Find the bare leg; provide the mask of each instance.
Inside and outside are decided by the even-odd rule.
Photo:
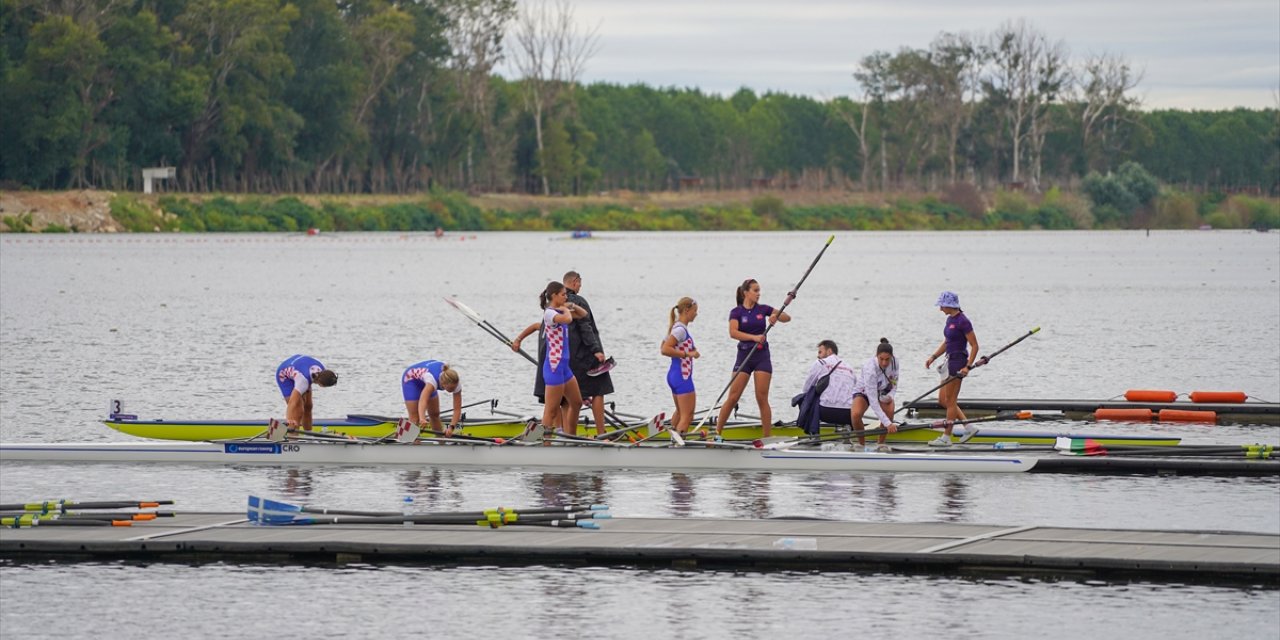
[[[439,431],[443,430],[440,418],[439,398],[437,394],[427,399],[427,411],[430,424],[432,430]]]
[[[948,421],[965,420],[965,415],[958,406],[958,396],[962,382],[962,379],[956,379],[943,386],[939,393],[939,403],[946,408],[946,417]],[[947,424],[944,428],[946,436],[950,437],[953,430],[953,424]]]
[[[566,432],[570,435],[576,435],[579,412],[582,405],[582,399],[577,379],[572,378],[563,385],[564,396],[568,403],[565,416]]]
[[[735,376],[730,385],[728,396],[720,409],[716,425],[717,434],[721,434],[728,419],[729,415],[741,397],[749,378],[748,374],[738,373]]]
[[[674,397],[676,405],[676,411],[672,418],[672,427],[676,429],[679,433],[686,433],[690,426],[696,405],[696,392],[691,392]]]
[[[858,434],[858,442],[860,446],[865,446],[864,424],[863,418],[869,405],[867,399],[861,395],[856,395],[851,406],[851,419],[853,431]]]
[[[762,427],[762,437],[771,437],[772,422],[771,407],[769,403],[769,391],[771,380],[771,373],[768,372],[756,371],[754,377],[755,394],[759,410]]]
[[[560,403],[564,393],[564,384],[560,385],[547,385],[544,390],[545,398],[543,420],[543,426],[554,431],[560,426]]]
[[[605,433],[607,424],[605,420],[604,405],[603,395],[596,395],[591,401],[592,414],[595,421],[597,436]]]

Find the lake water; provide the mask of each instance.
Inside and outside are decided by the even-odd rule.
[[[313,354],[339,373],[340,385],[316,392],[316,416],[403,412],[397,377],[406,365],[429,357],[448,361],[461,371],[466,401],[500,398],[500,409],[527,415],[541,412],[531,395],[533,368],[442,301],[456,296],[510,335],[539,318],[536,297],[548,280],[578,269],[612,357],[618,411],[643,415],[672,410],[659,348],[670,307],[684,294],[700,301],[700,318],[690,327],[703,354],[694,372],[703,409],[723,390],[734,360],[726,322],[737,282],[758,278],[764,303],[777,306],[827,240],[826,233],[618,233],[583,241],[564,240],[566,234],[488,233],[434,237],[423,234],[0,236],[0,441],[129,440],[100,424],[112,398],[143,418],[252,418],[283,414],[272,376],[280,359],[297,352]],[[684,572],[622,568],[183,565],[117,563],[17,564],[0,562],[0,632],[40,637],[100,637],[151,620],[194,637],[240,637],[264,626],[280,637],[460,637],[495,628],[510,637],[685,638],[771,637],[783,632],[911,637],[942,632],[955,637],[1096,636],[1141,638],[1274,637],[1280,602],[1277,590],[1160,584],[853,573]],[[892,340],[903,369],[900,400],[914,398],[938,382],[922,363],[941,340],[942,314],[932,305],[941,289],[956,290],[986,353],[1039,326],[1042,330],[966,380],[963,397],[1110,398],[1132,388],[1239,390],[1269,402],[1280,399],[1280,233],[1218,232],[839,233],[788,310],[795,319],[770,333],[775,373],[771,396],[775,419],[794,418],[788,399],[798,391],[819,339],[834,339],[848,362],[864,361],[882,336]],[[0,502],[64,497],[77,499],[170,498],[185,510],[238,511],[249,493],[337,508],[395,509],[406,495],[423,511],[586,501],[609,503],[616,516],[780,517],[815,516],[853,520],[1280,532],[1280,484],[1273,479],[895,474],[584,472],[336,467],[297,468],[28,463],[0,467]],[[1058,420],[1004,428],[1175,434],[1190,442],[1277,442],[1277,427],[1099,424]]]

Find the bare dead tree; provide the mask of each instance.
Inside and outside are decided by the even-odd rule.
[[[571,91],[582,75],[587,62],[599,49],[598,27],[583,29],[575,23],[573,6],[566,0],[536,0],[523,6],[519,13],[515,27],[516,49],[513,54],[514,64],[522,77],[525,103],[533,117],[537,150],[540,158],[544,150],[543,126],[545,118],[551,115],[563,94]],[[540,177],[544,196],[550,194],[549,181],[544,173]]]
[[[445,31],[451,50],[451,65],[464,108],[472,114],[476,121],[484,148],[484,165],[481,172],[485,175],[486,186],[491,189],[506,181],[515,140],[508,136],[498,136],[494,115],[494,97],[491,90],[490,78],[493,70],[504,58],[503,36],[516,11],[516,0],[454,0],[442,3],[441,9],[448,19],[448,25]],[[467,154],[468,173],[472,173],[472,145],[468,143]]]
[[[1072,103],[1077,112],[1088,169],[1094,169],[1094,160],[1106,156],[1106,137],[1111,129],[1141,104],[1140,98],[1129,94],[1141,81],[1144,74],[1141,70],[1134,70],[1125,58],[1116,54],[1103,53],[1089,55],[1080,62],[1072,76]]]
[[[1009,137],[1012,149],[1012,181],[1017,182],[1022,179],[1022,162],[1028,143],[1033,167],[1032,179],[1038,181],[1040,151],[1050,126],[1047,117],[1049,105],[1058,98],[1067,80],[1066,64],[1067,50],[1063,41],[1050,42],[1047,37],[1024,20],[1005,23],[991,35],[987,45],[987,52],[991,65],[989,74],[983,82],[988,97],[997,104],[1004,119],[1005,132]]]

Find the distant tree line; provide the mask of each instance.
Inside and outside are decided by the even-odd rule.
[[[597,44],[594,32],[577,26],[567,0],[518,4],[512,0],[0,0],[0,184],[6,188],[139,190],[143,167],[176,165],[177,179],[161,188],[191,192],[276,193],[409,193],[430,190],[579,194],[603,190],[786,188],[942,191],[956,184],[1043,192],[1053,187],[1102,189],[1124,162],[1136,162],[1158,180],[1187,190],[1268,193],[1280,191],[1280,118],[1276,109],[1215,111],[1143,110],[1133,94],[1142,77],[1121,55],[1106,53],[1073,58],[1066,46],[1024,22],[1007,22],[986,35],[942,33],[927,47],[875,52],[858,61],[849,96],[827,100],[744,89],[726,98],[697,90],[579,82]],[[505,60],[520,74],[507,81],[494,71]]]

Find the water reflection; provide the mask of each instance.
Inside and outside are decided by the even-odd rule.
[[[766,518],[771,517],[771,486],[772,474],[768,472],[729,472],[730,495],[729,504],[731,517],[754,518]]]
[[[688,473],[672,472],[670,478],[671,482],[669,491],[670,503],[669,513],[674,516],[683,517],[692,516],[694,512],[693,505],[696,497],[694,489],[694,480]]]
[[[308,502],[313,493],[315,483],[312,470],[304,468],[285,468],[272,471],[272,481],[278,484],[280,494],[292,500],[304,503]]]
[[[969,505],[968,493],[970,488],[961,475],[947,475],[942,480],[942,501],[937,514],[940,521],[947,522],[957,522],[964,521],[966,509]]]
[[[406,470],[398,474],[397,483],[406,496],[412,496],[414,501],[418,504],[415,510],[425,512],[451,510],[462,501],[462,494],[456,488],[462,485],[455,471],[450,469],[433,467]]]
[[[609,493],[604,475],[596,473],[543,473],[529,476],[534,483],[532,489],[540,506],[551,506],[609,504]]]

